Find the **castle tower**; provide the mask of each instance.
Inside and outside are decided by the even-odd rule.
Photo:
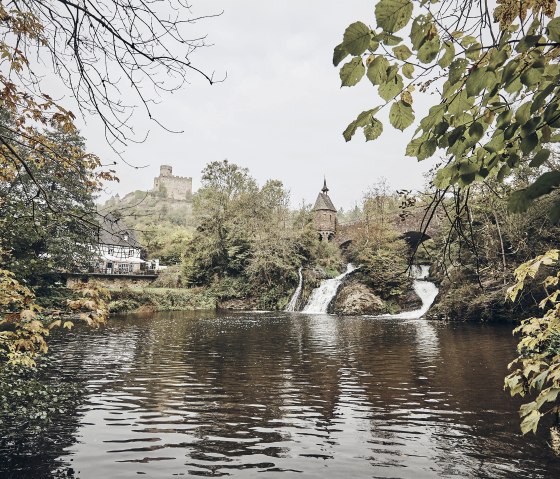
[[[154,184],[153,191],[165,198],[178,201],[192,201],[192,178],[175,176],[172,173],[172,167],[168,165],[160,165],[160,175],[154,179]]]
[[[160,177],[171,177],[172,175],[172,166],[166,165],[161,165],[160,168]]]
[[[313,208],[314,216],[315,226],[320,236],[321,241],[332,241],[336,235],[337,217],[336,219],[337,211],[332,202],[328,194],[329,189],[328,189],[325,178],[323,188],[319,194]]]

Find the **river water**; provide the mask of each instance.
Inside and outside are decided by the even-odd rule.
[[[560,462],[546,445],[546,431],[523,438],[519,433],[517,403],[501,389],[507,365],[514,355],[515,343],[510,326],[435,322],[386,318],[342,317],[292,313],[232,314],[171,313],[111,319],[110,324],[99,331],[77,330],[62,338],[53,338],[46,377],[73,383],[78,391],[69,410],[44,430],[32,447],[27,441],[2,441],[0,449],[0,478],[80,477],[85,478],[110,478],[198,476],[333,478],[560,478]],[[11,427],[4,423],[3,434]]]

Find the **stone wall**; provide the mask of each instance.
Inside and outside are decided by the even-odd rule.
[[[160,166],[160,175],[154,179],[154,192],[163,192],[165,197],[173,200],[188,201],[192,201],[192,177],[187,177],[173,176],[171,166],[165,165]]]

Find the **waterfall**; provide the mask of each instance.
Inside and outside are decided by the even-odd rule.
[[[296,309],[297,303],[301,294],[303,283],[302,267],[301,266],[298,270],[299,279],[299,283],[290,300],[284,311],[288,312],[292,312],[296,311]]]
[[[356,269],[351,263],[349,263],[345,272],[335,278],[322,281],[319,287],[313,290],[309,299],[305,307],[302,312],[310,314],[327,314],[328,307],[336,295],[339,287],[345,277]]]
[[[384,317],[389,317],[399,319],[419,319],[427,312],[434,301],[439,291],[435,284],[425,279],[429,274],[429,265],[413,265],[410,272],[410,276],[414,279],[413,284],[413,289],[422,301],[422,305],[420,309],[415,310],[392,315],[381,315]]]

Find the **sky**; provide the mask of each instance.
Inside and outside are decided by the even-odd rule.
[[[191,0],[194,16],[224,11],[221,16],[199,22],[192,33],[206,33],[211,47],[197,51],[191,60],[218,78],[228,75],[224,82],[210,85],[201,77],[193,75],[187,79],[191,82],[180,91],[163,95],[154,110],[156,116],[166,127],[183,133],[170,133],[149,119],[139,110],[131,119],[139,137],[149,130],[148,140],[139,144],[130,143],[123,151],[123,159],[116,167],[120,182],[107,185],[101,200],[118,193],[122,196],[130,191],[150,189],[161,164],[172,165],[174,175],[192,177],[194,191],[200,186],[200,173],[208,162],[225,159],[248,169],[261,186],[268,179],[280,179],[290,192],[292,206],[297,207],[303,201],[313,203],[326,177],[334,205],[348,210],[361,200],[363,192],[382,178],[386,179],[392,188],[420,189],[426,183],[423,174],[432,164],[404,156],[405,146],[414,133],[413,126],[402,133],[385,122],[385,132],[378,140],[366,143],[360,130],[351,142],[346,143],[342,136],[343,130],[360,112],[378,105],[381,101],[367,79],[353,88],[341,88],[338,70],[332,66],[332,52],[350,23],[359,20],[372,25],[375,1],[371,0],[281,0]],[[108,163],[117,158],[106,142],[100,122],[94,116],[79,120],[88,148]],[[133,98],[132,92],[123,87],[123,96]]]

